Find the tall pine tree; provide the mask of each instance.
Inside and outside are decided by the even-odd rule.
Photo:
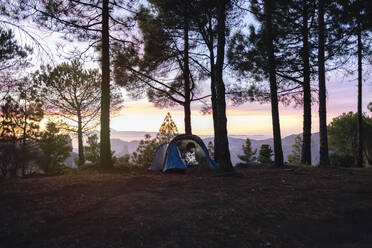
[[[125,7],[125,0],[111,1],[107,0],[97,1],[82,1],[66,0],[42,1],[24,0],[19,2],[18,15],[14,18],[27,18],[31,16],[35,22],[54,31],[63,33],[65,38],[70,41],[86,41],[90,44],[87,49],[94,47],[95,49],[100,51],[100,59],[102,76],[101,81],[100,143],[101,141],[100,152],[101,166],[106,167],[112,167],[113,165],[111,158],[110,137],[110,85],[111,81],[110,76],[110,40],[114,40],[119,43],[126,43],[126,34],[120,33],[118,37],[109,31],[113,29],[118,29],[125,32],[131,27],[129,19],[124,13]],[[115,11],[120,9],[120,15],[117,15]]]

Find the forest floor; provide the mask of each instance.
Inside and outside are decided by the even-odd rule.
[[[0,181],[0,247],[98,247],[276,247],[372,247],[372,169],[328,169],[295,167],[290,169],[251,168],[238,170],[238,176],[223,177],[210,174],[165,174],[145,172],[107,173],[80,173],[60,176],[5,180]]]

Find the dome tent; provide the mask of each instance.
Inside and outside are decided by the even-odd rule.
[[[210,158],[208,150],[201,138],[195,135],[185,134],[180,134],[175,137],[168,143],[163,143],[156,149],[154,157],[150,168],[149,169],[153,171],[160,171],[164,172],[174,170],[188,170],[182,158],[181,154],[185,151],[186,143],[193,142],[196,146],[195,155],[196,153],[196,159],[199,161],[200,165],[206,166],[214,170],[218,168],[218,164]]]

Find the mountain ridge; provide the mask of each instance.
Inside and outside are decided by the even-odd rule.
[[[130,154],[134,152],[139,144],[139,140],[125,141],[116,137],[111,140],[111,148],[115,153],[116,156],[121,156],[125,154]],[[231,156],[231,160],[234,165],[240,162],[237,155],[242,154],[242,147],[246,139],[238,138],[229,135],[228,139],[229,141],[229,147]],[[287,161],[288,155],[292,153],[292,146],[294,143],[295,137],[299,134],[292,134],[282,138],[282,144],[284,160]],[[312,164],[316,164],[319,160],[319,154],[318,156],[319,146],[319,133],[312,133],[312,142],[311,146],[312,156]],[[257,149],[257,154],[262,144],[269,144],[273,150],[273,138],[268,138],[260,140],[251,139],[252,148],[253,150]],[[214,142],[213,141],[213,137],[206,137],[202,139],[207,146],[210,141]],[[299,135],[302,136],[302,134]]]

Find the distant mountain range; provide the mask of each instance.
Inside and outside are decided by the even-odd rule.
[[[136,150],[139,143],[139,140],[143,139],[145,134],[150,134],[152,138],[156,136],[156,132],[144,132],[122,131],[111,130],[111,149],[115,152],[115,156],[119,157],[124,155],[133,153]],[[242,147],[245,142],[246,138],[249,137],[251,141],[252,149],[257,149],[257,154],[262,144],[269,144],[273,150],[273,138],[267,138],[263,135],[229,135],[229,145],[231,156],[231,160],[234,165],[240,162],[237,156],[242,153]],[[294,143],[295,138],[298,134],[294,134],[287,136],[282,139],[282,144],[284,159],[286,162],[288,156],[292,151],[292,146]],[[312,157],[312,164],[318,163],[319,159],[319,133],[312,133],[312,143],[311,147]],[[213,137],[206,135],[200,135],[206,145],[211,141],[213,142]],[[77,152],[77,144],[76,139],[73,139],[74,152]]]
[[[119,157],[125,154],[130,154],[134,152],[139,144],[139,140],[131,141],[124,141],[120,139],[111,139],[111,146],[113,151],[115,151],[115,155]],[[234,165],[240,162],[237,156],[242,153],[242,147],[245,143],[245,139],[236,138],[229,136],[229,145],[231,156],[231,160]],[[287,157],[292,151],[292,146],[297,135],[293,134],[282,139],[282,143],[283,153],[285,161],[287,161]],[[319,133],[313,133],[312,136],[312,164],[316,164],[319,160]],[[259,150],[262,144],[266,144],[270,145],[273,150],[273,138],[268,139],[260,140],[251,139],[252,149],[256,149]],[[213,143],[213,137],[202,138],[206,146],[211,140]]]
[[[152,136],[150,137],[155,137],[157,134],[157,132],[153,132],[135,131],[120,131],[113,129],[112,128],[110,134],[112,139],[120,139],[124,141],[127,141],[140,140],[144,138],[145,134],[148,134]],[[269,138],[271,136],[263,135],[237,135],[233,134],[235,135],[228,135],[231,137],[241,139],[246,139],[248,136],[251,140],[252,139],[260,140]],[[214,135],[200,135],[198,136],[204,139],[205,138],[211,137]]]
[[[242,147],[245,143],[245,139],[235,138],[229,136],[229,145],[231,157],[231,160],[234,165],[242,161],[238,160],[238,155],[242,153]],[[282,139],[282,145],[284,160],[287,161],[288,155],[292,153],[292,145],[294,144],[295,138],[298,134],[292,134],[294,135],[287,136]],[[319,160],[319,133],[313,133],[312,136],[311,153],[312,151],[312,164],[316,164]],[[251,143],[252,150],[257,149],[257,155],[260,148],[262,144],[266,144],[270,145],[273,150],[273,138],[267,138],[269,139],[260,140],[250,139]],[[213,142],[213,138],[207,138],[202,140],[207,144],[211,141]]]

